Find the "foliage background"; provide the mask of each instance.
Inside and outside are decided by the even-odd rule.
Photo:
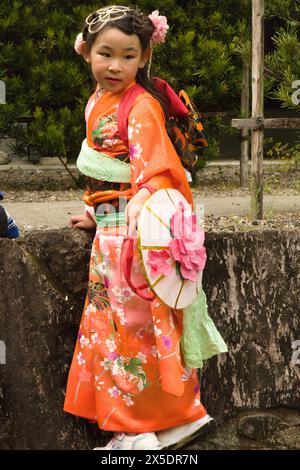
[[[91,11],[111,3],[110,1],[44,0],[37,2],[33,0],[0,0],[0,79],[6,83],[7,104],[0,106],[0,134],[18,138],[15,150],[19,155],[24,155],[28,146],[35,148],[40,155],[76,158],[85,131],[84,118],[85,104],[94,87],[88,66],[75,52],[73,48],[75,37],[81,29],[84,19]],[[242,68],[247,40],[249,46],[251,27],[251,0],[196,0],[192,1],[166,0],[143,0],[136,3],[138,7],[148,13],[156,9],[167,16],[170,27],[166,43],[156,47],[151,74],[164,78],[178,91],[184,87],[204,114],[221,111],[228,111],[239,116]],[[298,36],[299,26],[299,2],[292,0],[267,0],[267,15],[281,17],[281,29],[274,38],[274,51],[266,59],[267,74],[266,91],[273,97],[280,100],[286,106],[290,106],[291,78],[300,77],[300,52]],[[206,153],[206,159],[219,154],[219,140],[222,133],[234,132],[223,118],[210,115],[205,128],[210,145]],[[26,129],[18,123],[19,118],[30,120]],[[133,5],[131,1],[114,0],[115,4]]]

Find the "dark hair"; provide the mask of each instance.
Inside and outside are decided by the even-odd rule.
[[[122,19],[109,21],[106,27],[116,28],[128,35],[136,34],[139,37],[143,53],[150,45],[150,41],[155,28],[152,22],[147,15],[141,12],[140,10],[131,8]],[[143,68],[138,71],[136,78],[137,83],[147,90],[151,95],[159,101],[161,105],[166,118],[168,118],[167,101],[163,95],[157,91],[148,75],[149,62]],[[83,30],[83,38],[89,51],[92,47],[93,43],[98,33],[91,33],[87,30],[89,25],[85,24]],[[90,17],[90,19],[96,18],[99,15],[95,11]]]

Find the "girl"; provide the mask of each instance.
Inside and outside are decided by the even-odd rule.
[[[0,205],[0,237],[7,238],[18,238],[19,236],[19,230],[14,220],[7,211],[7,210]],[[4,198],[4,193],[0,192],[0,200],[1,202]]]
[[[211,420],[200,400],[200,390],[196,369],[186,368],[180,352],[180,340],[182,332],[182,310],[172,310],[157,299],[149,302],[136,295],[127,285],[122,268],[124,242],[127,237],[134,237],[141,208],[151,193],[162,188],[177,188],[192,204],[192,196],[184,170],[165,129],[165,102],[153,86],[148,76],[153,45],[164,40],[168,28],[165,17],[160,17],[157,11],[148,16],[135,9],[119,6],[101,8],[87,17],[82,34],[77,37],[75,48],[90,65],[97,87],[86,107],[87,139],[83,143],[77,162],[78,168],[86,177],[88,198],[96,191],[103,191],[103,200],[108,201],[107,191],[112,189],[110,204],[95,204],[96,213],[87,206],[85,214],[71,217],[70,227],[90,230],[97,226],[91,254],[88,290],[75,351],[69,375],[64,410],[98,423],[100,429],[115,432],[114,436],[104,449],[131,450],[179,447],[193,438],[202,426]],[[118,134],[117,111],[121,98],[135,83],[142,85],[146,91],[136,98],[128,119],[128,144],[121,141]],[[133,280],[137,285],[143,279],[137,250],[135,246]],[[132,195],[125,209],[115,195]],[[214,354],[221,351],[216,346]]]

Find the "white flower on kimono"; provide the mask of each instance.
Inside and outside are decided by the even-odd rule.
[[[137,357],[141,362],[142,363],[147,363],[147,356],[141,352],[139,352],[137,356]]]
[[[134,294],[132,290],[128,287],[127,288],[123,288],[122,291],[122,302],[130,300],[130,298],[134,296]]]
[[[139,123],[135,125],[136,122],[134,118],[130,121],[130,125],[128,127],[128,139],[130,140],[132,137],[134,132],[136,132],[136,134],[139,134],[141,126],[141,124]]]
[[[86,337],[83,335],[80,338],[80,343],[82,347],[90,347],[90,340]]]
[[[115,311],[117,315],[120,320],[121,325],[125,325],[127,322],[125,318],[125,312],[123,308],[121,308],[115,307],[114,310]]]
[[[95,306],[91,304],[89,304],[87,308],[85,310],[85,316],[89,316],[91,313],[95,313],[97,310]]]
[[[77,360],[79,365],[84,365],[86,361],[84,358],[83,354],[81,353],[83,352],[79,352],[79,354],[77,356]]]
[[[201,403],[199,399],[195,399],[194,404],[195,407],[199,407]]]
[[[107,275],[108,271],[108,264],[104,262],[100,263],[96,265],[95,264],[95,269],[97,270],[100,275],[105,276]]]
[[[120,394],[121,396],[121,393],[119,389],[115,386],[113,387],[108,389],[108,393],[112,396],[110,397],[114,397],[117,398]]]
[[[115,287],[111,289],[116,298],[117,302],[121,304],[130,300],[130,298],[134,296],[134,294],[132,290],[128,287],[125,288]]]
[[[129,140],[132,139],[134,128],[130,126],[128,126],[128,138]]]
[[[110,362],[109,360],[105,358],[104,361],[101,361],[100,364],[104,369],[105,371],[109,371],[110,369]]]
[[[157,348],[156,346],[153,346],[151,350],[151,353],[153,357],[157,357],[158,353]]]
[[[160,329],[155,325],[154,326],[154,332],[157,337],[160,337],[162,333],[162,330]]]
[[[91,335],[91,339],[93,344],[97,343],[100,344],[101,342],[101,340],[99,340],[98,333],[94,332],[96,333],[94,333]]]
[[[111,366],[111,374],[114,375],[112,376],[117,375],[122,373],[122,371],[118,363],[117,364],[117,360],[116,362],[115,360]]]
[[[115,351],[117,348],[117,347],[114,340],[107,339],[105,342],[105,343],[109,350],[111,352]]]
[[[123,399],[127,407],[129,407],[133,405],[134,405],[134,403],[131,399],[130,396],[125,395],[124,394]]]

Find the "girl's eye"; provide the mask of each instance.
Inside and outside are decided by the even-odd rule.
[[[128,55],[124,57],[126,58],[124,59],[129,60],[134,58],[134,56],[130,55]]]
[[[109,55],[111,54],[103,52],[99,52],[99,56],[100,55],[107,58],[111,56]]]

